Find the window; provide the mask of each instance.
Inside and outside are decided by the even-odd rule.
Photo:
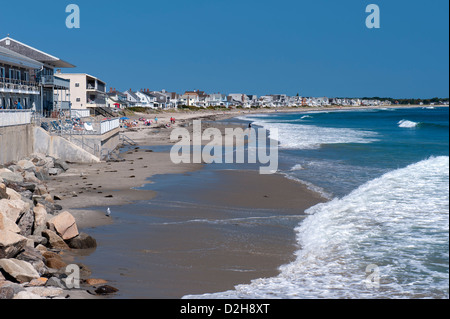
[[[5,68],[4,67],[0,67],[0,78],[5,78]]]
[[[80,87],[80,83],[75,83],[75,87],[78,87],[76,88]]]
[[[76,98],[76,102],[81,102],[81,99],[80,98]]]

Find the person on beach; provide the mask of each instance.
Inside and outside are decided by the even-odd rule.
[[[155,119],[153,120],[155,120],[155,124],[158,124],[158,119],[155,115]]]

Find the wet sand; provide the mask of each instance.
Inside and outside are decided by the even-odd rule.
[[[304,217],[304,210],[325,200],[301,184],[287,179],[280,175],[260,175],[254,171],[229,171],[215,170],[201,164],[173,165],[167,152],[150,152],[152,145],[166,145],[171,130],[163,129],[156,132],[150,127],[129,133],[140,145],[127,148],[121,155],[124,161],[86,165],[72,165],[69,171],[49,181],[49,186],[61,199],[58,203],[75,216],[79,228],[96,238],[98,246],[95,251],[77,252],[69,258],[86,265],[91,269],[93,278],[102,278],[121,291],[113,298],[177,299],[186,295],[210,293],[224,291],[258,278],[275,276],[279,273],[278,268],[292,260],[297,247],[294,229]],[[105,217],[105,211],[110,206],[113,217]],[[223,130],[225,125],[211,123],[207,124]]]
[[[258,278],[276,276],[280,266],[293,260],[297,247],[294,229],[304,217],[304,210],[324,200],[320,196],[301,185],[279,175],[261,176],[255,172],[241,171],[218,171],[208,172],[199,171],[180,175],[161,175],[153,178],[156,184],[148,185],[158,187],[158,195],[152,200],[113,208],[113,225],[93,229],[89,231],[97,240],[100,246],[90,255],[79,258],[80,262],[90,266],[94,277],[104,278],[120,290],[116,298],[137,299],[177,299],[189,294],[201,294],[225,291]],[[198,181],[213,177],[214,181],[209,180],[186,189],[185,185],[192,179]],[[246,189],[244,197],[241,193],[241,188]],[[230,189],[231,184],[240,186]]]

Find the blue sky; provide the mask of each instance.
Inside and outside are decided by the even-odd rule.
[[[212,92],[258,94],[300,94],[305,96],[354,97],[375,96],[405,98],[449,97],[449,0],[342,0],[188,0],[140,1],[72,0],[10,1],[2,0],[0,7],[0,37],[11,33],[11,37],[77,65],[73,72],[89,73],[107,82],[108,86],[121,90],[146,88],[181,92],[196,89]],[[376,3],[381,9],[381,29],[366,29],[366,5]],[[66,29],[66,6],[72,3],[79,5],[81,13],[81,29]]]

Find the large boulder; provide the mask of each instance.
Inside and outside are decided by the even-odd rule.
[[[9,231],[15,233],[20,233],[21,230],[17,224],[9,219],[4,213],[0,211],[0,231]]]
[[[7,273],[16,280],[21,283],[31,282],[31,280],[40,278],[39,274],[31,264],[27,262],[22,260],[12,259],[0,259],[0,268]]]
[[[84,233],[81,233],[80,235],[74,238],[67,241],[67,243],[71,249],[92,249],[97,247],[97,243],[95,239],[92,237]]]
[[[11,184],[18,183],[23,183],[24,180],[21,174],[19,173],[14,173],[10,171],[3,171],[5,172],[0,172],[0,178],[2,178],[5,183],[13,183]]]
[[[38,250],[34,248],[27,246],[25,246],[23,251],[22,251],[15,257],[16,259],[25,261],[31,264],[36,270],[41,275],[46,273],[47,272],[47,268],[46,268],[44,263],[45,259],[41,252]]]
[[[36,169],[35,164],[30,161],[26,160],[22,160],[17,163],[17,164],[22,170],[27,171],[35,171]]]
[[[78,229],[77,227],[75,218],[68,212],[64,212],[59,214],[48,221],[48,225],[49,229],[55,229],[56,231],[63,240],[69,240],[79,235]]]
[[[34,213],[34,229],[38,229],[45,226],[48,214],[46,208],[45,210],[45,206],[39,203],[34,207],[33,211]]]
[[[62,249],[60,250],[70,249],[70,248],[60,236],[55,232],[51,230],[47,229],[42,231],[42,236],[46,238],[47,238],[49,247],[55,249]]]
[[[6,192],[8,196],[8,199],[11,200],[22,200],[22,196],[17,192],[14,190],[10,188],[6,188]]]
[[[55,168],[59,168],[63,170],[63,171],[67,171],[70,168],[68,164],[64,161],[60,159],[55,159],[54,162],[54,166]]]
[[[27,238],[10,231],[0,231],[0,258],[12,258],[16,256],[27,244]]]
[[[17,222],[20,216],[24,213],[30,209],[30,204],[25,202],[21,200],[9,200],[4,199],[0,200],[0,212],[2,212],[11,220],[15,222]]]

